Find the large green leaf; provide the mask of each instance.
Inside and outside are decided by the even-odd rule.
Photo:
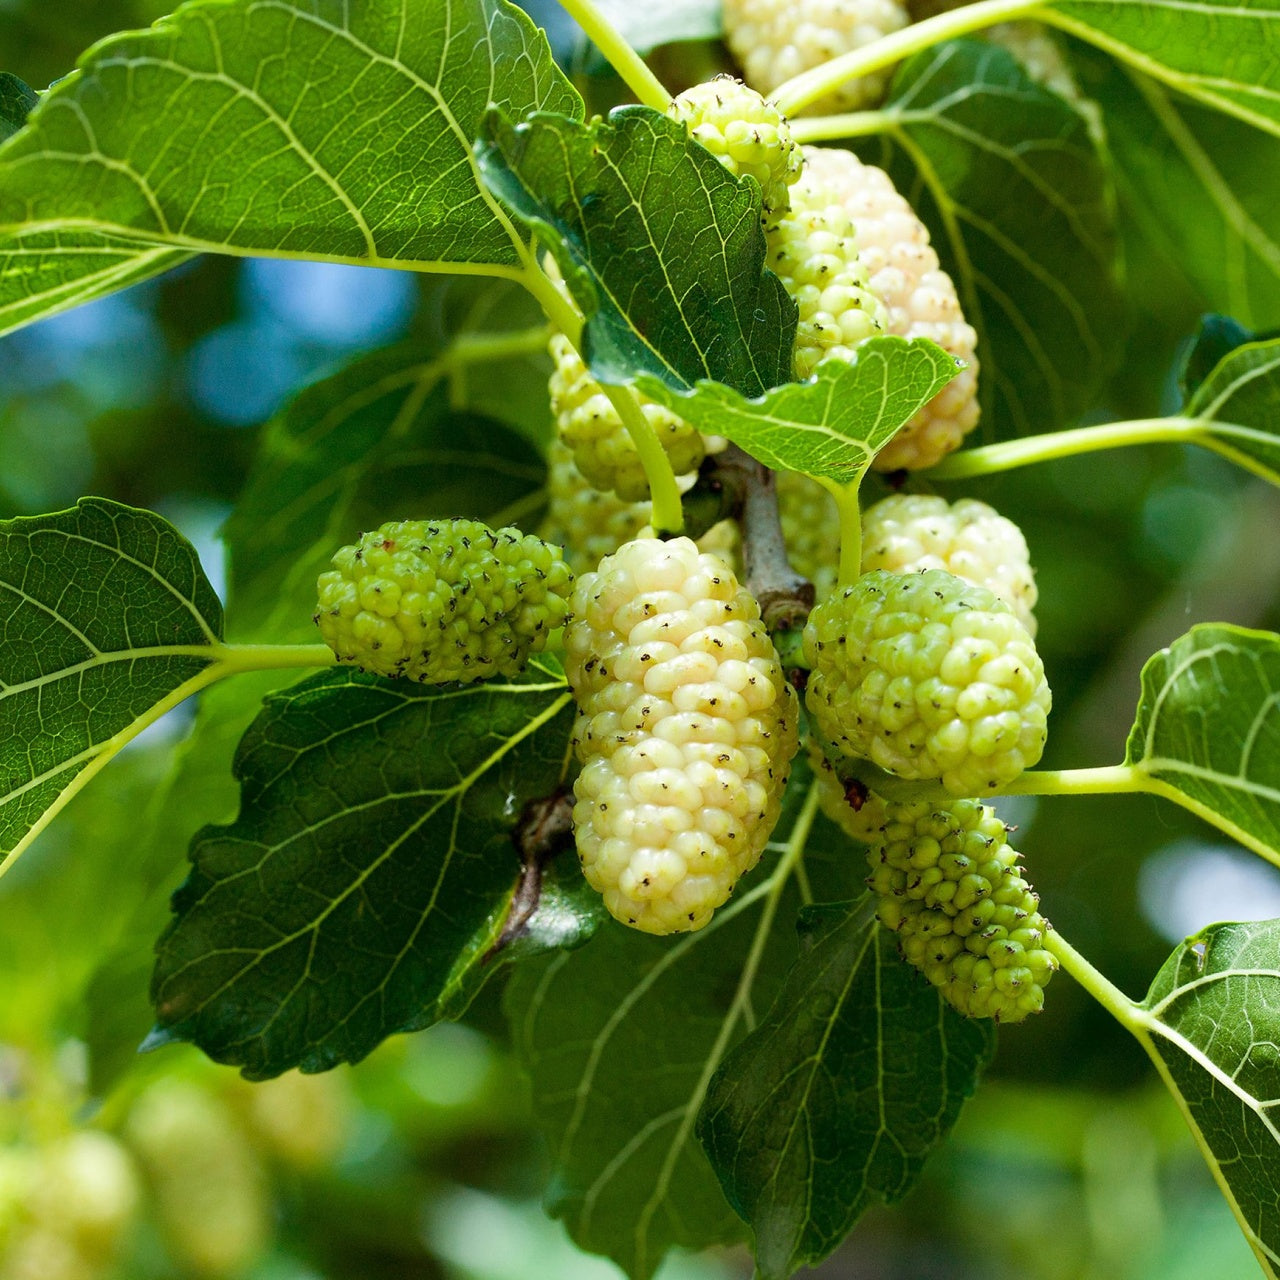
[[[1033,82],[1011,54],[984,41],[947,42],[904,63],[893,83],[881,153],[869,150],[866,157],[888,169],[898,187],[928,223],[941,259],[955,280],[966,315],[979,336],[980,389],[988,434],[1008,435],[1050,430],[1071,421],[1091,403],[1118,356],[1117,336],[1124,327],[1115,284],[1115,249],[1107,177],[1085,119],[1063,100]]]
[[[757,1269],[764,1280],[785,1280],[801,1267],[815,1264],[837,1247],[870,1205],[899,1201],[916,1181],[928,1155],[946,1137],[996,1047],[992,1024],[961,1017],[899,957],[893,937],[878,924],[866,897],[861,902],[809,908],[800,915],[802,951],[764,1020],[723,1062],[709,1088],[698,1131],[732,1205],[754,1227]]]
[[[1274,862],[1280,865],[1280,635],[1221,624],[1199,625],[1148,660],[1142,674],[1142,697],[1127,746],[1126,763],[1137,770],[1147,789],[1175,800]]]
[[[1141,1036],[1179,1102],[1219,1184],[1267,1275],[1274,1279],[1280,1267],[1280,1130],[1275,1116],[1280,1065],[1280,920],[1250,923],[1213,925],[1183,943],[1161,969],[1141,1007],[1149,1013]]]
[[[831,361],[819,366],[814,377],[803,383],[788,383],[752,400],[719,383],[703,382],[687,393],[676,392],[649,375],[640,379],[642,389],[706,433],[726,436],[767,465],[852,484],[865,472],[876,452],[926,403],[957,374],[957,361],[930,340],[881,336],[861,344],[853,361]]]
[[[1275,163],[1276,139],[1231,117],[1170,92],[1166,86],[1099,55],[1087,53],[1080,63],[1086,89],[1105,110],[1108,149],[1114,160],[1113,171],[1124,211],[1146,244],[1160,251],[1165,270],[1187,279],[1202,299],[1202,306],[1228,313],[1249,326],[1264,327],[1280,323],[1280,168]]]
[[[760,194],[754,180],[735,178],[678,123],[644,107],[625,107],[589,124],[541,113],[518,125],[493,112],[487,121],[487,139],[479,149],[482,173],[491,187],[522,220],[543,234],[586,317],[586,356],[593,372],[606,383],[627,383],[643,370],[679,390],[707,378],[752,396],[789,379],[797,313],[780,280],[766,269],[766,243],[760,220]]]
[[[1178,90],[1273,134],[1280,134],[1280,60],[1275,55],[1275,11],[1268,0],[1082,0],[1049,0],[1037,15]]]
[[[510,224],[475,177],[471,147],[484,112],[493,102],[518,116],[539,107],[575,115],[582,108],[576,93],[553,64],[544,39],[524,14],[504,0],[366,0],[355,6],[340,0],[194,0],[148,31],[119,34],[90,49],[77,72],[49,90],[25,127],[0,149],[0,263],[39,236],[43,270],[22,288],[28,300],[88,275],[104,290],[103,251],[136,256],[140,242],[171,249],[306,256],[379,265],[514,264],[521,250]],[[18,319],[38,315],[30,300]]]
[[[0,76],[0,142],[25,125],[28,116],[39,100],[37,94],[18,77],[4,71]]]
[[[222,608],[189,543],[160,516],[92,497],[69,511],[0,523],[0,805],[0,858],[13,858],[79,788],[138,731],[220,674]]]
[[[1230,351],[1196,389],[1181,414],[1188,422],[1188,433],[1193,440],[1273,482],[1280,485],[1280,338],[1243,344]]]
[[[296,1066],[313,1072],[360,1059],[392,1033],[430,1025],[485,955],[476,938],[497,939],[520,872],[510,829],[525,803],[563,785],[573,704],[557,671],[539,662],[523,683],[436,687],[390,681],[348,670],[325,672],[270,697],[240,746],[234,770],[242,785],[241,814],[232,826],[206,828],[193,843],[191,876],[174,898],[175,919],[159,945],[153,990],[158,1022],[150,1044],[190,1039],[217,1061],[238,1065],[249,1078],[267,1078]]]
[[[801,900],[789,872],[790,860],[766,855],[766,861],[699,932],[656,939],[609,921],[585,948],[516,971],[505,994],[516,1050],[532,1078],[535,1114],[550,1144],[554,1171],[547,1204],[582,1248],[607,1255],[636,1280],[650,1276],[672,1245],[694,1248],[740,1238],[743,1232],[696,1137],[695,1122],[713,1075],[726,1054],[771,1003],[797,950],[792,920]],[[787,793],[788,809],[774,842],[795,839],[804,849],[806,886],[819,901],[848,898],[861,878],[860,859],[851,858],[847,838],[824,823],[810,830],[802,762]]]

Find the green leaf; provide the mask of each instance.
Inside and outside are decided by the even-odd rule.
[[[101,499],[87,498],[69,511],[0,523],[0,684],[0,858],[11,860],[74,794],[140,729],[214,679],[221,651],[222,608],[189,543],[159,516]]]
[[[1115,247],[1107,176],[1084,118],[1064,100],[1033,82],[1010,53],[981,40],[949,42],[911,58],[898,71],[886,109],[888,120],[879,155],[868,150],[866,158],[888,169],[898,188],[929,225],[942,262],[955,281],[966,317],[978,332],[979,382],[987,433],[1003,436],[1052,430],[1071,422],[1092,403],[1118,357],[1123,320],[1115,282]]]
[[[1189,282],[1201,298],[1201,306],[1230,314],[1249,326],[1280,324],[1280,169],[1274,164],[1276,139],[1231,117],[1170,92],[1164,85],[1089,51],[1077,61],[1086,91],[1103,106],[1116,186],[1125,212],[1143,241],[1159,252],[1166,271]]]
[[[1142,671],[1142,697],[1127,746],[1126,763],[1139,771],[1148,789],[1176,801],[1280,866],[1280,635],[1216,623],[1197,626],[1151,658]]]
[[[492,931],[495,912],[510,896],[520,869],[510,830],[524,803],[562,786],[573,706],[558,672],[539,662],[524,683],[434,687],[385,680],[348,670],[327,671],[270,697],[240,746],[234,771],[242,786],[240,817],[231,826],[206,828],[193,843],[191,876],[174,898],[175,919],[159,944],[153,991],[158,1020],[150,1045],[186,1038],[218,1061],[241,1066],[247,1078],[268,1078],[296,1066],[313,1072],[362,1058],[388,1035],[429,1025],[455,996],[460,955],[482,963],[474,935]]]
[[[1280,338],[1246,343],[1230,351],[1200,384],[1181,413],[1191,423],[1190,438],[1278,485],[1280,480]]]
[[[26,288],[27,297],[49,291],[49,280],[93,275],[103,292],[102,250],[146,243],[171,249],[298,256],[389,266],[435,263],[514,264],[523,247],[476,178],[471,146],[491,102],[518,115],[540,107],[572,115],[581,111],[579,97],[552,62],[544,39],[524,14],[504,0],[362,0],[285,0],[267,5],[250,0],[195,0],[149,30],[115,35],[87,52],[77,72],[51,88],[23,130],[0,149],[0,262],[35,234],[45,257],[41,281]],[[52,258],[82,256],[89,247],[89,262],[54,266]]]
[[[485,140],[478,149],[482,174],[492,189],[517,216],[544,237],[586,318],[586,356],[593,373],[605,383],[627,383],[644,371],[681,391],[704,379],[723,383],[749,396],[789,380],[797,314],[779,279],[767,270],[759,191],[753,180],[735,178],[679,124],[645,107],[624,107],[588,124],[540,113],[515,126],[496,111],[487,118]]]
[[[695,1133],[696,1118],[717,1065],[772,1000],[797,949],[791,921],[800,903],[784,856],[756,869],[706,927],[694,933],[655,939],[609,920],[583,949],[517,970],[508,986],[505,1001],[517,1054],[532,1077],[535,1116],[551,1147],[554,1172],[547,1204],[582,1248],[611,1257],[631,1278],[646,1280],[672,1245],[695,1249],[742,1238],[743,1226],[726,1201]],[[803,762],[798,760],[773,850],[792,837],[803,846],[808,888],[821,900],[848,898],[862,878],[861,859],[851,857],[847,838],[826,824],[809,829],[812,810]]]
[[[1213,925],[1185,941],[1162,967],[1141,1007],[1150,1014],[1141,1037],[1159,1066],[1168,1086],[1173,1090],[1217,1180],[1267,1276],[1275,1278],[1280,1261],[1280,1137],[1276,1119],[1276,1083],[1280,1062],[1280,919],[1250,923]]]
[[[1280,134],[1280,61],[1274,56],[1275,12],[1268,0],[1199,0],[1193,4],[1172,0],[1050,0],[1037,15],[1179,91],[1272,134]]]
[[[0,141],[5,140],[24,126],[28,116],[39,100],[38,95],[18,77],[3,71],[0,75]]]
[[[317,638],[312,621],[316,578],[339,547],[353,542],[361,531],[391,519],[467,516],[498,524],[534,518],[542,506],[546,464],[531,444],[491,419],[450,407],[448,351],[408,343],[358,360],[331,377],[306,389],[267,427],[249,480],[224,533],[231,558],[231,621],[236,632],[280,640]]]
[[[731,1203],[754,1229],[757,1267],[764,1280],[781,1280],[829,1255],[873,1203],[895,1203],[914,1185],[928,1155],[946,1137],[996,1047],[992,1024],[961,1017],[899,957],[893,937],[878,924],[866,896],[858,902],[807,908],[800,915],[801,952],[764,1020],[723,1062],[712,1081],[699,1121],[699,1134]]]
[[[645,393],[673,410],[703,432],[727,437],[765,464],[852,484],[865,472],[876,452],[959,371],[956,360],[930,340],[880,336],[863,342],[852,361],[828,361],[807,382],[782,385],[752,400],[719,383],[705,382],[682,394],[648,375],[638,380]]]
[[[1178,370],[1178,384],[1184,400],[1190,400],[1223,360],[1238,348],[1265,336],[1254,334],[1230,316],[1210,314],[1202,317],[1191,346],[1184,354]]]

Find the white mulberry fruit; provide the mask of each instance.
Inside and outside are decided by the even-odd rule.
[[[529,655],[543,649],[549,632],[563,623],[573,577],[558,548],[513,528],[491,529],[475,520],[389,522],[333,555],[333,569],[319,576],[316,624],[339,660],[385,676],[397,676],[424,682],[471,681],[494,675],[514,676],[522,670]]]
[[[861,263],[854,223],[835,193],[803,178],[792,190],[792,208],[769,233],[769,265],[783,283],[799,312],[794,352],[794,370],[797,378],[806,378],[826,359],[851,360],[857,347],[868,338],[886,331],[889,317],[876,295],[869,289],[867,274]]]
[[[724,0],[723,17],[726,42],[743,69],[747,83],[766,94],[793,77],[845,53],[863,47],[907,25],[909,19],[905,5],[898,0]],[[884,71],[846,81],[838,90],[815,103],[808,110],[821,114],[856,109],[875,103],[882,96],[889,72]]]
[[[565,633],[566,673],[579,707],[573,743],[583,767],[575,784],[574,830],[584,873],[616,919],[648,933],[663,934],[700,929],[758,860],[780,813],[783,791],[797,743],[797,703],[760,617],[758,605],[719,557],[699,552],[692,540],[632,541],[578,581],[571,601],[573,618]]]
[[[768,226],[789,208],[789,187],[799,178],[803,162],[800,150],[794,141],[786,119],[776,106],[732,76],[722,75],[678,94],[669,106],[669,114],[686,125],[692,137],[708,149],[735,175],[751,175],[761,188],[764,220]]]
[[[1007,842],[1007,829],[990,808],[969,798],[941,807],[926,801],[887,805],[881,839],[867,851],[871,874],[868,884],[877,897],[879,921],[898,934],[900,951],[961,1013],[974,1018],[989,1017],[1003,1023],[1018,1022],[1043,1008],[1045,987],[1059,965],[1043,944],[1049,927],[1018,864],[1019,855]]]
[[[551,443],[548,461],[548,510],[538,536],[562,546],[565,559],[575,573],[583,573],[595,568],[603,557],[615,551],[624,543],[640,535],[650,522],[651,506],[648,502],[626,502],[612,492],[593,488],[577,467],[568,448],[557,440]]]
[[[816,739],[810,736],[807,743],[807,755],[818,791],[819,806],[823,814],[854,840],[864,843],[871,843],[878,839],[886,816],[885,802],[873,793],[858,794],[855,798],[839,779]]]
[[[811,668],[805,702],[824,740],[843,755],[865,760],[906,779],[939,779],[951,795],[970,796],[994,793],[1038,761],[1044,749],[1051,696],[1034,643],[1008,605],[984,587],[967,583],[941,570],[902,575],[878,571],[862,575],[854,585],[815,608],[806,625],[803,650]]]
[[[957,448],[979,419],[977,334],[964,318],[951,277],[942,269],[925,226],[882,169],[863,164],[853,153],[842,149],[804,147],[805,172],[797,188],[797,201],[804,198],[810,184],[843,207],[855,227],[860,263],[870,290],[886,308],[885,332],[905,338],[927,337],[967,365],[881,449],[873,465],[880,471],[927,468]]]
[[[649,498],[649,486],[640,457],[619,414],[566,336],[557,332],[550,340],[549,351],[555,366],[549,381],[551,408],[561,441],[571,450],[577,467],[595,488],[613,491],[625,501],[640,501]],[[666,452],[674,472],[678,475],[697,469],[707,448],[698,430],[663,407],[636,392],[640,408]]]
[[[986,587],[1007,603],[1033,638],[1037,627],[1033,612],[1038,596],[1025,539],[1017,526],[983,502],[964,498],[952,504],[937,496],[899,494],[887,498],[867,509],[862,516],[862,572],[883,570],[901,574],[940,568],[963,580]]]

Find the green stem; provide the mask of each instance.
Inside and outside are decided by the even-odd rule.
[[[874,110],[814,117],[804,117],[790,122],[791,133],[796,142],[809,143],[875,135],[886,132],[895,127],[898,121],[898,114],[891,110]]]
[[[561,0],[562,6],[577,22],[640,102],[660,112],[665,112],[671,101],[671,96],[656,76],[592,0]]]
[[[1041,7],[1041,0],[979,0],[979,2],[946,12],[907,27],[800,74],[778,87],[770,96],[786,116],[795,116],[818,100],[837,90],[849,80],[872,73],[943,41],[965,35],[997,23],[1030,15]]]
[[[1150,790],[1148,777],[1138,768],[1128,765],[1048,771],[1027,771],[1000,789],[1001,795],[1022,795],[1049,796],[1146,792]]]
[[[1058,931],[1051,929],[1045,934],[1044,945],[1079,985],[1123,1026],[1145,1043],[1148,1027],[1151,1021],[1150,1015],[1127,996],[1068,943]]]
[[[220,646],[218,660],[215,665],[218,674],[215,678],[265,670],[312,667],[321,668],[335,665],[337,660],[332,650],[324,643],[283,645],[273,644],[232,644]]]
[[[842,589],[852,586],[861,574],[861,512],[859,502],[860,477],[846,485],[818,476],[819,481],[830,492],[836,503],[839,515],[841,536],[840,555],[838,573],[838,587]]]
[[[960,451],[943,460],[928,473],[931,480],[958,480],[1015,469],[1023,466],[1106,449],[1165,442],[1201,443],[1206,429],[1200,420],[1175,416],[1119,422],[1078,428]]]
[[[659,534],[679,534],[683,529],[684,519],[680,493],[670,461],[652,426],[644,415],[632,388],[601,384],[601,389],[617,412],[637,451],[649,485],[652,502],[652,525]],[[552,324],[567,336],[581,356],[584,320],[580,310],[555,281],[543,271],[534,254],[530,253],[522,283],[538,301]]]

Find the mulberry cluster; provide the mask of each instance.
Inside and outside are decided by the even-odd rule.
[[[978,422],[976,332],[964,319],[952,280],[941,268],[927,229],[884,171],[863,163],[847,150],[804,147],[805,172],[793,195],[797,204],[818,194],[842,209],[856,230],[857,253],[867,288],[883,305],[883,331],[904,338],[927,337],[968,365],[882,448],[874,463],[877,470],[924,469],[956,449]]]
[[[760,617],[758,605],[719,557],[699,552],[694,542],[681,537],[670,541],[635,540],[578,581],[572,598],[572,621],[565,631],[566,673],[580,708],[573,743],[583,767],[575,784],[574,824],[584,874],[618,920],[652,934],[701,929],[730,894],[738,879],[756,864],[780,813],[783,791],[797,743],[797,703]]]
[[[1037,630],[1033,610],[1038,597],[1026,543],[1019,527],[983,502],[964,498],[952,504],[937,496],[898,494],[883,500],[863,512],[861,569],[866,573],[877,569],[901,574],[940,568],[965,581],[984,586],[1007,603],[1032,638]]]
[[[888,805],[879,841],[867,852],[872,874],[868,882],[878,899],[878,919],[897,934],[901,953],[964,1015],[1017,1023],[1043,1007],[1045,986],[1059,966],[1043,943],[1049,926],[1038,910],[1038,900],[1017,866],[1019,854],[1007,843],[1007,830],[991,809],[975,800],[960,800],[942,808],[925,801]]]
[[[626,502],[612,492],[599,490],[590,485],[574,463],[572,452],[556,439],[551,443],[548,461],[548,512],[538,536],[562,546],[565,559],[575,573],[583,573],[595,568],[604,556],[612,553],[625,542],[639,536],[649,523],[651,508],[649,502]]]
[[[685,124],[692,137],[708,149],[735,175],[751,175],[760,186],[765,224],[770,225],[790,207],[789,187],[799,178],[803,161],[786,119],[777,108],[733,76],[724,75],[680,93],[671,103],[668,113]]]
[[[559,549],[511,527],[494,531],[476,520],[390,522],[338,551],[332,559],[333,569],[319,576],[316,624],[339,660],[385,676],[397,676],[424,682],[470,681],[494,675],[512,676],[522,670],[529,655],[542,649],[550,631],[563,623],[573,579]]]
[[[747,83],[766,94],[790,78],[852,50],[863,47],[907,25],[908,12],[900,0],[724,0],[723,17],[726,42],[744,70]],[[882,95],[888,72],[848,80],[839,90],[814,104],[812,110],[819,113],[856,109],[874,103]]]
[[[809,763],[817,786],[819,806],[823,814],[856,841],[868,844],[876,841],[886,818],[885,801],[872,793],[852,795],[836,774],[818,742],[810,735],[806,747]]]
[[[817,601],[825,600],[836,586],[840,544],[839,513],[832,495],[816,481],[799,472],[779,471],[776,478],[779,514],[788,557],[795,570],[813,583]]]
[[[805,701],[821,735],[843,756],[865,759],[905,779],[938,779],[953,796],[973,796],[994,793],[1040,759],[1045,744],[1051,696],[1033,641],[1007,604],[984,587],[966,583],[941,570],[902,575],[878,571],[863,575],[853,586],[816,607],[804,632],[804,652],[811,669]]]

